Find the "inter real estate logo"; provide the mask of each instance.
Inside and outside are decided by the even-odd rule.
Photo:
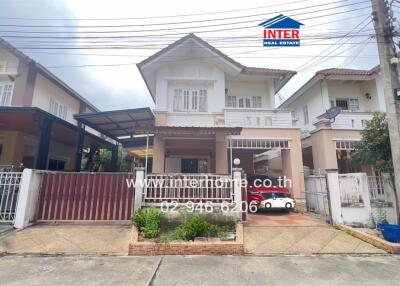
[[[263,46],[267,47],[276,46],[300,46],[300,26],[305,24],[301,23],[281,14],[280,15],[265,21],[258,25],[264,27],[263,40]]]

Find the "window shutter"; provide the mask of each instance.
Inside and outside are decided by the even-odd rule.
[[[173,111],[182,111],[182,90],[180,89],[175,89],[174,92],[173,109]]]

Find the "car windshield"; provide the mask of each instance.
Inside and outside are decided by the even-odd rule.
[[[273,198],[271,199],[278,198],[284,198],[286,197],[284,193],[274,193],[270,192],[272,193],[262,193],[262,195],[264,198],[265,199],[269,199]]]

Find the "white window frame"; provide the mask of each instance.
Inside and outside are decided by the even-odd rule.
[[[208,108],[208,93],[207,89],[201,88],[203,89],[190,89],[184,88],[182,89],[178,88],[174,90],[173,107],[173,111],[180,112],[207,112]]]
[[[226,97],[226,106],[229,108],[236,108],[237,106],[237,101],[236,96],[232,96],[228,95]]]
[[[255,108],[261,108],[262,106],[262,97],[260,96],[253,96],[252,99],[252,107]]]
[[[251,107],[251,99],[247,97],[240,97],[238,100],[238,107],[244,109],[252,108]]]
[[[14,84],[12,83],[0,83],[0,106],[11,106],[12,98],[13,94]]]
[[[67,105],[63,104],[60,102],[59,102],[53,98],[50,98],[49,103],[49,113],[50,113],[62,119],[67,120],[68,109]]]

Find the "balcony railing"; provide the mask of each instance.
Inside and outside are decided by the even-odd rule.
[[[225,126],[230,126],[258,128],[287,128],[294,127],[294,121],[290,110],[280,109],[269,109],[255,108],[253,109],[227,108],[224,110]]]
[[[367,121],[371,120],[373,116],[374,115],[370,112],[358,112],[346,111],[342,111],[335,119],[335,120],[332,124],[332,128],[335,129],[348,129],[361,130],[365,128]]]

